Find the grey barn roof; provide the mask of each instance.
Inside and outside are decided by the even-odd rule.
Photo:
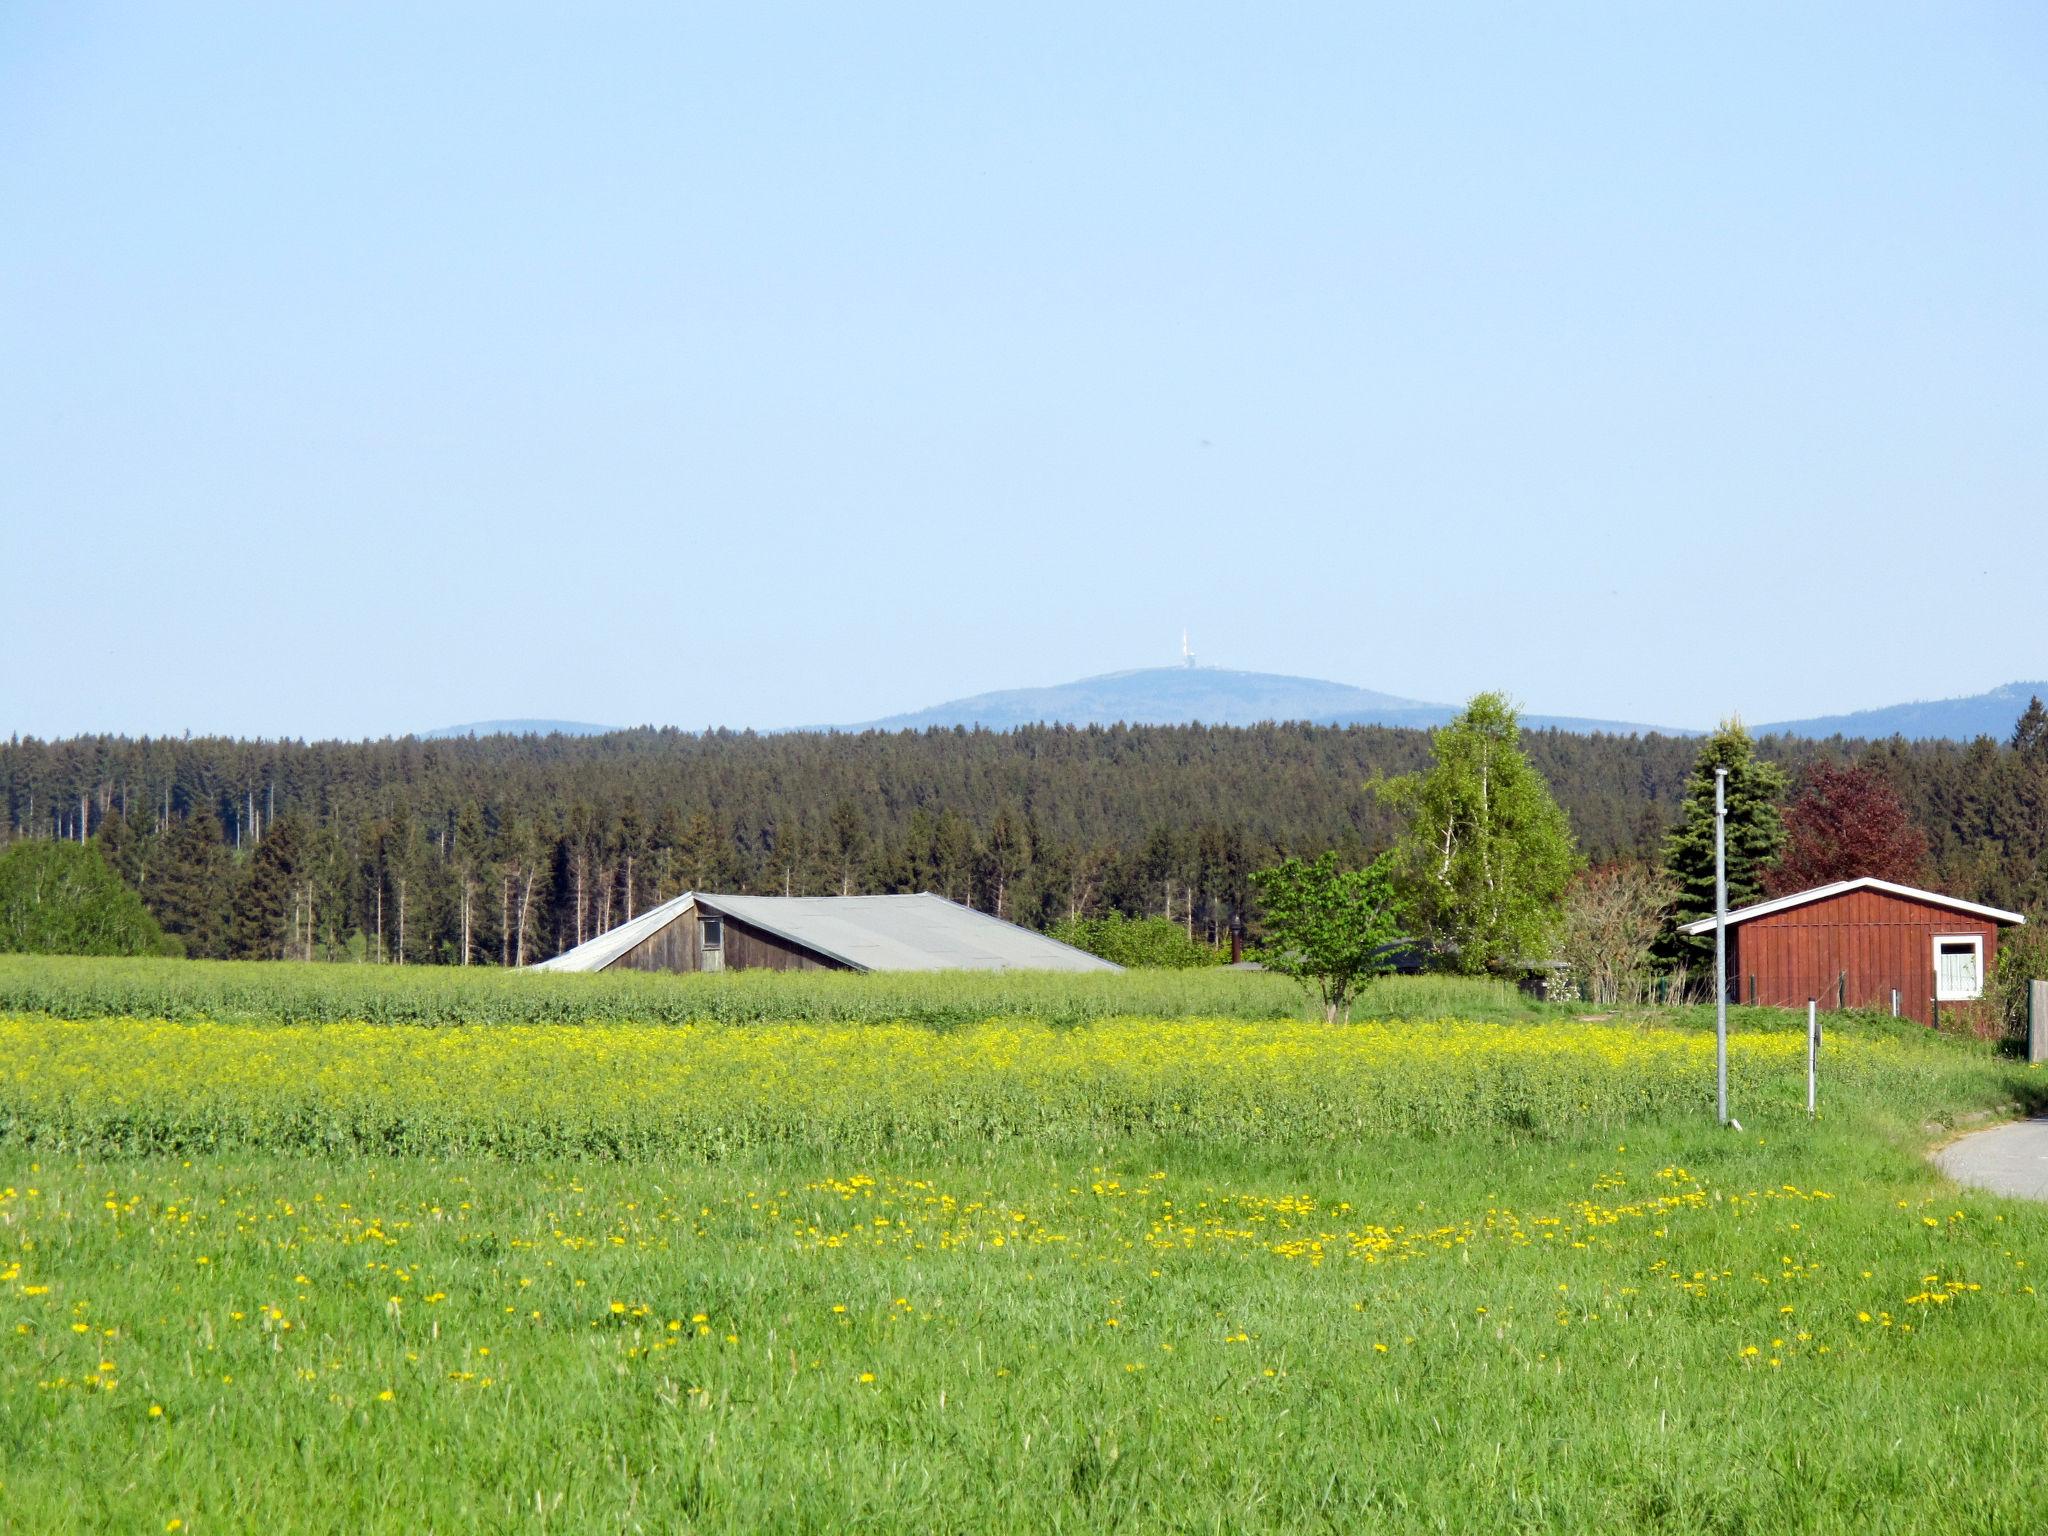
[[[600,971],[633,947],[694,908],[725,915],[855,969],[866,971],[1014,970],[1111,972],[1121,967],[1045,936],[933,894],[799,897],[771,897],[686,893],[534,968],[553,971]]]

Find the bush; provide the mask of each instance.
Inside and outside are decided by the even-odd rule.
[[[2028,1028],[2028,982],[2037,979],[2048,979],[2048,914],[2030,914],[2026,925],[2001,931],[1987,995],[1994,1008],[2003,1033],[2008,1040],[2025,1041]]]
[[[1051,929],[1052,938],[1129,968],[1191,969],[1223,963],[1223,952],[1191,937],[1182,926],[1167,918],[1130,919],[1116,912],[1104,917],[1067,920]]]
[[[167,937],[137,895],[107,865],[95,846],[51,841],[21,841],[0,854],[0,951],[98,956],[172,955],[183,953],[180,945]]]

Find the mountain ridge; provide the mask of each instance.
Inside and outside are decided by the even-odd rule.
[[[1323,679],[1213,667],[1172,666],[1114,671],[1059,684],[990,691],[860,723],[790,728],[847,734],[970,727],[1004,730],[1043,723],[1081,726],[1201,724],[1238,727],[1283,721],[1335,726],[1370,725],[1427,729],[1449,722],[1461,708]],[[1976,695],[1902,703],[1846,713],[1778,721],[1752,727],[1755,734],[1860,740],[2006,738],[2033,696],[2048,698],[2048,680],[2008,682]],[[505,719],[444,727],[419,734],[426,740],[493,735],[601,735],[622,727],[549,719]],[[1524,727],[1590,734],[1697,736],[1699,728],[1523,712]]]
[[[1950,739],[1968,741],[1984,735],[2002,741],[2009,738],[2019,718],[2034,697],[2048,698],[2048,680],[2008,682],[1980,694],[1939,700],[1916,701],[1839,714],[1775,722],[1753,728],[1758,735],[1781,734],[1825,740],[1839,735],[1847,739],[1882,740],[1896,735],[1912,740]]]
[[[1093,725],[1203,724],[1241,727],[1283,720],[1332,725],[1379,725],[1427,729],[1448,722],[1461,706],[1420,700],[1322,679],[1212,667],[1171,666],[1117,671],[1062,684],[991,691],[853,725],[823,727],[841,732],[915,730],[964,726],[1001,730],[1042,723]],[[1522,722],[1531,728],[1626,734],[1698,735],[1690,729],[1557,715],[1525,714]]]

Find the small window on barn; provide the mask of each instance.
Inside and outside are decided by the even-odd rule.
[[[702,921],[701,930],[702,947],[713,950],[722,948],[723,929],[722,918],[708,917]]]
[[[1980,998],[1983,992],[1982,937],[1968,936],[1938,938],[1934,940],[1936,997],[1938,1001],[1965,1001]]]

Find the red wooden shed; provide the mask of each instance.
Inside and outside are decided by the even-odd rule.
[[[2000,928],[2025,922],[2020,914],[1866,876],[1747,906],[1728,913],[1728,975],[1731,1000],[1797,1008],[1814,998],[1823,1006],[1891,1010],[1895,988],[1900,1014],[1931,1023],[1936,1004],[1981,998],[1995,956]],[[1713,917],[1682,926],[1684,934],[1712,936]]]

